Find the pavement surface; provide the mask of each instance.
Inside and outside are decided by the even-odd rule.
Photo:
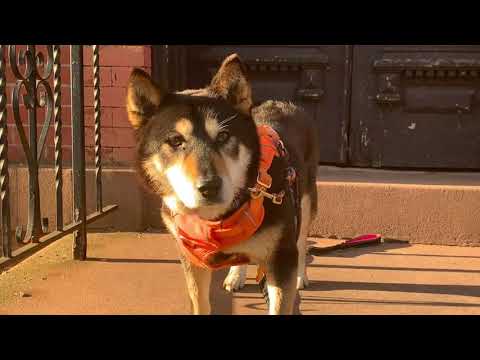
[[[104,233],[89,235],[88,261],[80,262],[71,260],[71,237],[65,237],[0,275],[0,314],[180,314],[190,314],[183,275],[173,240],[169,235],[149,233]],[[339,251],[325,256],[312,258],[308,270],[310,287],[301,292],[302,302],[300,308],[303,315],[384,315],[407,314],[421,315],[444,314],[480,314],[480,248],[399,244],[385,244],[377,246]],[[266,307],[254,279],[256,267],[249,266],[246,288],[230,295],[221,288],[226,271],[215,272],[211,295],[214,314],[232,314],[265,315]],[[310,245],[325,246],[336,244],[339,240],[321,239],[310,239]]]

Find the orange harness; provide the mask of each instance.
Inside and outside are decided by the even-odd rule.
[[[270,198],[273,203],[280,205],[286,192],[282,191],[277,194],[271,194],[267,192],[272,183],[272,178],[268,173],[274,157],[285,156],[286,152],[282,142],[277,132],[269,126],[257,126],[257,132],[260,144],[260,160],[257,181],[254,187],[249,189],[251,197],[244,205],[228,218],[218,221],[207,221],[195,215],[184,215],[180,214],[174,215],[174,219],[178,234],[180,247],[193,264],[200,267],[214,270],[235,265],[249,264],[249,259],[244,257],[224,255],[223,259],[216,256],[225,249],[238,244],[250,238],[259,228],[263,221],[265,213],[263,202],[265,197]]]

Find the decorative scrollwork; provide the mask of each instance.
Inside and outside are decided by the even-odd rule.
[[[37,108],[45,108],[45,121],[43,125],[41,134],[38,142],[37,155],[37,161],[39,161],[45,144],[46,138],[47,133],[50,126],[51,121],[53,112],[53,94],[50,85],[47,80],[41,80],[37,82],[36,93],[42,95],[36,97],[37,103]],[[40,93],[39,88],[43,88],[44,92]]]
[[[27,160],[29,175],[29,214],[26,234],[22,243],[37,242],[43,234],[40,215],[40,199],[38,179],[38,168],[53,114],[54,96],[49,81],[52,75],[54,67],[54,47],[50,45],[46,46],[45,52],[37,50],[35,45],[27,45],[26,49],[18,51],[16,45],[9,45],[9,52],[10,67],[17,81],[12,93],[12,104],[13,116],[21,143]],[[28,141],[24,130],[23,123],[20,113],[20,96],[23,91],[23,103],[28,113],[29,136]],[[40,107],[45,110],[45,119],[39,139],[37,141],[37,111]],[[21,64],[25,66],[24,72],[20,68]],[[57,73],[59,63],[57,57]]]
[[[35,105],[31,104],[30,99],[33,99],[32,95],[28,95],[29,89],[26,80],[18,80],[13,90],[12,95],[12,103],[13,117],[16,125],[19,138],[21,143],[29,166],[33,161],[31,153],[29,144],[24,130],[23,125],[22,119],[20,113],[20,92],[23,87],[27,91],[27,95],[24,95],[24,104],[27,109],[33,109]]]
[[[46,46],[46,63],[45,60],[45,56],[42,52],[38,52],[36,55],[36,69],[37,79],[42,80],[46,80],[50,78],[52,74],[54,62],[53,55],[53,46]],[[39,66],[43,66],[43,72],[39,70]]]
[[[34,73],[35,79],[42,80],[46,80],[51,76],[53,68],[53,46],[46,46],[46,63],[45,60],[45,55],[41,52],[36,52],[35,46],[31,45],[25,49],[21,49],[17,54],[17,49],[16,45],[9,45],[9,54],[10,66],[15,76],[18,80],[26,80],[31,78]],[[18,65],[25,65],[25,72],[21,72]],[[39,71],[39,67],[43,67],[43,71]]]
[[[20,50],[18,54],[16,45],[9,45],[9,63],[13,73],[16,78],[23,81],[29,79],[32,75],[36,68],[35,61],[35,57],[33,52],[35,51],[33,46],[33,51],[29,48]],[[18,65],[25,65],[25,72],[23,73],[20,71]]]

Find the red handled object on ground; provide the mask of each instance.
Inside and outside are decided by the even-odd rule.
[[[342,243],[336,245],[325,247],[309,247],[308,253],[315,256],[319,256],[337,250],[350,248],[355,247],[377,245],[385,242],[385,241],[380,234],[365,234],[367,235],[362,235],[353,239],[348,240]]]

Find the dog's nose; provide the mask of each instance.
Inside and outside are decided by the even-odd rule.
[[[221,188],[222,184],[222,180],[220,177],[216,176],[214,177],[200,180],[198,183],[197,188],[204,198],[211,200],[217,197]]]

